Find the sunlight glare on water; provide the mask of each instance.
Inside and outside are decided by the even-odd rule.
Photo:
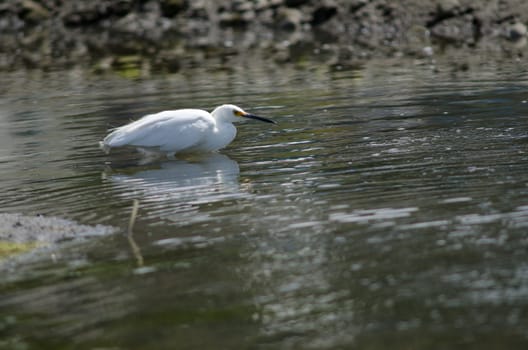
[[[123,233],[54,247],[53,257],[45,250],[4,266],[6,278],[0,285],[0,348],[77,349],[99,348],[140,349],[180,348],[185,349],[250,348],[280,349],[349,347],[383,349],[390,343],[395,349],[468,347],[522,349],[528,345],[528,265],[525,258],[528,245],[528,205],[526,73],[519,66],[489,67],[482,71],[453,72],[413,64],[396,66],[373,62],[358,70],[333,72],[314,67],[305,70],[238,67],[236,72],[195,71],[132,81],[113,75],[95,77],[84,71],[6,73],[0,95],[0,178],[2,211],[55,215],[86,223],[114,225],[125,231],[133,198],[141,202],[133,236],[145,263],[142,267]],[[277,120],[278,126],[249,122],[238,125],[238,138],[221,153],[175,160],[161,159],[148,163],[130,148],[104,155],[97,145],[109,129],[158,110],[193,107],[210,110],[221,103],[235,103],[248,111]]]

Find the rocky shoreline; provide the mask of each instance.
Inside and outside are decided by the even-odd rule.
[[[260,57],[281,64],[310,60],[330,65],[345,65],[382,57],[428,57],[440,55],[447,49],[474,50],[478,53],[492,53],[502,57],[518,59],[524,57],[528,18],[528,2],[520,0],[439,0],[433,1],[411,0],[396,1],[382,0],[197,0],[102,0],[84,1],[62,0],[8,0],[0,4],[0,71],[27,68],[54,69],[81,65],[98,70],[142,67],[151,70],[173,72],[208,61],[215,65],[224,65],[250,53],[257,53]]]

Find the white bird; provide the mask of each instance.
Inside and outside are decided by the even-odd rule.
[[[270,123],[276,123],[272,120],[254,115],[234,105],[226,104],[216,108],[212,113],[198,109],[184,109],[165,111],[154,114],[147,115],[138,120],[115,129],[100,142],[101,148],[108,153],[111,148],[125,146],[134,146],[142,150],[160,152],[173,156],[178,153],[191,153],[215,151],[225,147],[235,138],[237,130],[233,123],[241,119],[241,117],[259,120]]]

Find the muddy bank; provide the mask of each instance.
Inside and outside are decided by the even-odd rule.
[[[251,53],[281,63],[316,60],[329,65],[354,63],[377,57],[428,57],[442,54],[446,48],[496,54],[507,59],[517,59],[524,56],[528,18],[528,2],[521,0],[440,0],[434,1],[406,0],[397,2],[388,0],[258,0],[251,1],[231,0],[206,1],[174,0],[95,0],[91,1],[51,0],[8,0],[0,4],[0,69],[65,67],[79,65],[88,66],[98,70],[140,67],[149,70],[175,71],[208,61],[212,64],[223,65]]]
[[[111,233],[116,232],[116,228],[100,225],[92,226],[84,225],[68,220],[55,217],[37,216],[28,216],[20,214],[0,213],[0,242],[23,243],[48,244],[53,243],[86,237],[106,235]]]

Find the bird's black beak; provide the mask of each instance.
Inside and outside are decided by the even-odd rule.
[[[269,123],[276,124],[276,122],[270,119],[266,118],[251,114],[247,113],[248,114],[244,114],[243,117],[251,119],[259,120],[265,122]]]

